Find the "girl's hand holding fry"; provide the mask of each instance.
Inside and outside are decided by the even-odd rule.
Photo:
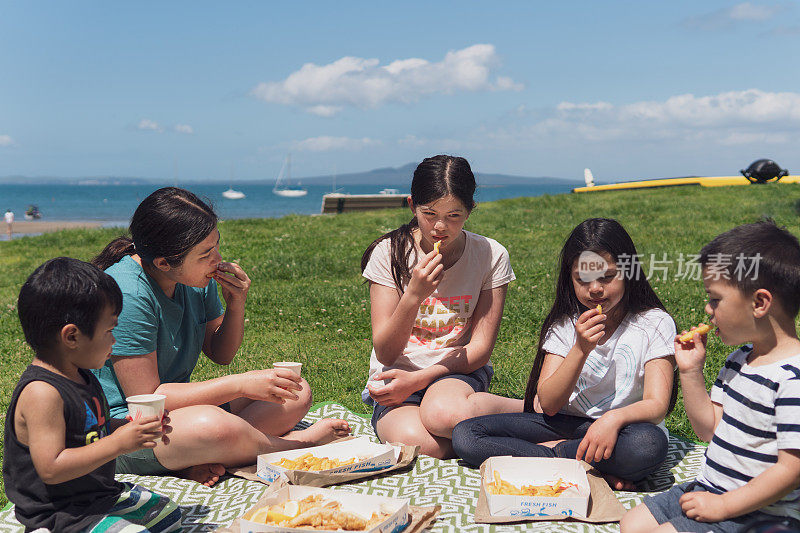
[[[441,281],[444,266],[441,264],[442,256],[435,250],[433,250],[425,256],[424,255],[411,272],[411,277],[406,292],[420,302],[421,302],[435,291]]]
[[[592,308],[580,315],[577,321],[576,326],[577,339],[576,343],[583,354],[588,355],[595,347],[604,334],[605,326],[605,316],[599,312],[597,308]]]

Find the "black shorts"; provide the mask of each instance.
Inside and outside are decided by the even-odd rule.
[[[417,406],[421,405],[424,394],[430,386],[439,381],[446,379],[456,379],[464,382],[471,386],[475,392],[487,392],[493,373],[493,369],[488,365],[486,365],[469,374],[450,374],[436,379],[427,387],[413,393],[404,401],[402,405],[413,405]],[[385,406],[378,404],[374,404],[374,410],[371,420],[371,424],[377,433],[377,421],[390,410],[399,406]]]

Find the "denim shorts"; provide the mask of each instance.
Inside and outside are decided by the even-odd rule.
[[[465,382],[476,392],[487,392],[493,373],[493,369],[488,365],[486,365],[469,374],[449,374],[436,379],[427,387],[413,393],[404,401],[402,405],[413,405],[417,406],[421,405],[424,394],[430,386],[439,381],[446,379],[456,379]],[[398,406],[384,406],[373,402],[374,408],[373,414],[371,420],[371,424],[377,433],[377,422],[390,410]]]
[[[644,503],[652,515],[659,524],[670,523],[678,532],[693,532],[704,533],[709,532],[718,533],[739,532],[743,526],[764,515],[763,513],[751,513],[719,522],[700,522],[687,517],[684,513],[679,501],[681,496],[687,492],[706,491],[703,486],[695,482],[688,482],[674,486],[667,491],[644,499]]]

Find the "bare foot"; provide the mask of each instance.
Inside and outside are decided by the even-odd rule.
[[[604,474],[604,477],[612,489],[615,490],[633,491],[637,488],[634,482],[627,480],[608,474]]]
[[[346,420],[327,418],[316,422],[307,429],[292,431],[286,434],[284,438],[302,442],[311,445],[320,445],[329,443],[339,438],[345,437],[350,434],[350,427]]]
[[[221,464],[217,463],[211,463],[209,464],[205,464],[193,466],[180,471],[178,474],[181,477],[195,481],[205,486],[209,487],[213,486],[226,471],[225,467]]]

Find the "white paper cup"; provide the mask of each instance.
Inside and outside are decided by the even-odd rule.
[[[273,365],[274,368],[283,368],[288,369],[292,371],[299,376],[301,375],[301,371],[302,363],[298,362],[289,362],[283,361],[285,362],[274,362]]]
[[[134,421],[142,418],[151,418],[155,416],[163,418],[166,395],[160,394],[144,394],[127,397],[126,401],[128,405],[129,415]],[[156,441],[157,443],[162,439],[159,437]]]

